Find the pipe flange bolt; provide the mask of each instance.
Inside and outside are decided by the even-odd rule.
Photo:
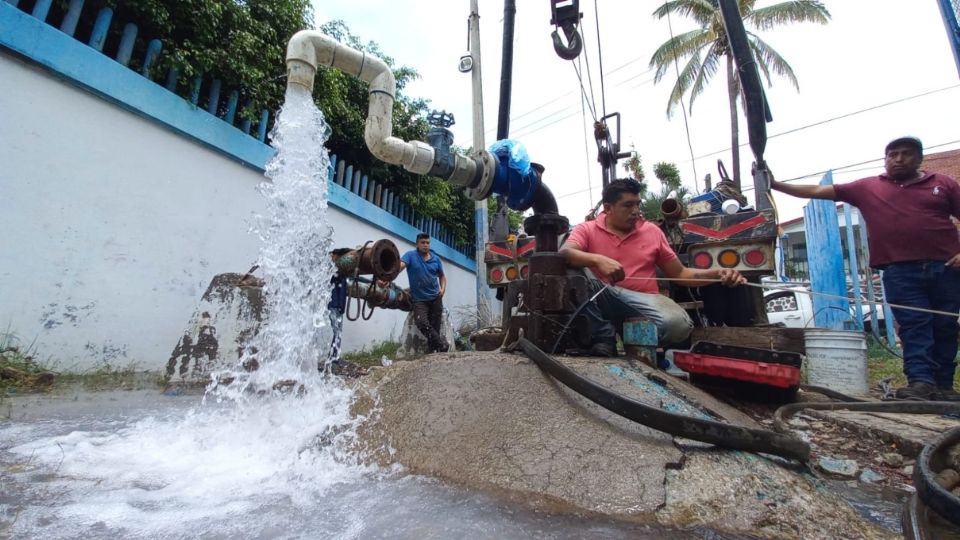
[[[466,196],[475,201],[481,201],[487,199],[491,193],[494,181],[497,162],[493,155],[489,152],[485,150],[480,150],[474,158],[478,163],[481,168],[480,180],[478,184],[475,188],[469,188],[465,189]]]

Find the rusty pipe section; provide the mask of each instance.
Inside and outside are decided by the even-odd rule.
[[[340,276],[373,275],[377,280],[392,281],[400,274],[400,254],[394,243],[387,239],[382,239],[352,250],[335,250],[342,253],[333,261]]]
[[[677,222],[686,217],[686,213],[682,204],[676,198],[667,198],[662,201],[660,208],[662,217],[663,217],[664,221],[671,223]]]
[[[369,83],[369,101],[368,114],[365,125],[365,142],[373,155],[384,162],[398,165],[415,174],[429,174],[443,178],[456,186],[480,191],[477,196],[487,197],[494,173],[494,161],[487,151],[482,151],[475,157],[452,154],[453,167],[448,163],[438,163],[435,149],[427,143],[419,141],[405,141],[392,135],[392,113],[396,90],[396,79],[389,67],[381,59],[345,45],[328,36],[313,30],[303,30],[294,35],[288,43],[286,59],[288,84],[302,86],[312,93],[314,86],[314,80],[318,66],[332,67]]]
[[[412,298],[408,290],[402,289],[391,283],[383,287],[374,282],[367,282],[363,280],[348,279],[347,288],[347,295],[352,298],[365,300],[368,306],[386,309],[396,309],[401,311],[410,312],[413,308]]]

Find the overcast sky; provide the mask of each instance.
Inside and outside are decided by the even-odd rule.
[[[819,182],[819,172],[832,168],[838,184],[881,172],[883,147],[890,139],[906,134],[917,135],[932,152],[960,148],[960,80],[936,0],[825,0],[833,20],[826,26],[803,24],[758,33],[792,65],[800,84],[799,93],[784,79],[776,79],[767,91],[774,122],[769,123],[766,160],[778,179],[810,183]],[[678,165],[685,185],[695,192],[707,172],[717,179],[716,160],[721,157],[731,169],[729,115],[722,72],[695,102],[689,118],[690,140],[696,160],[691,161],[682,113],[666,118],[667,95],[675,79],[671,76],[655,86],[648,63],[653,51],[671,36],[667,23],[651,15],[662,2],[646,0],[580,0],[585,49],[580,62],[584,85],[598,114],[619,112],[622,118],[621,144],[624,151],[636,146],[653,189],[658,187],[652,171],[655,162],[668,161]],[[510,136],[524,142],[532,159],[546,166],[544,180],[558,198],[560,211],[576,223],[599,198],[601,179],[590,114],[581,104],[581,87],[572,62],[560,59],[552,49],[549,1],[517,0]],[[453,128],[456,144],[468,148],[472,143],[470,75],[457,72],[458,59],[466,53],[469,0],[314,0],[317,25],[340,18],[356,36],[377,42],[398,64],[416,68],[422,78],[407,88],[408,95],[427,98],[434,108],[453,112],[458,122]],[[500,80],[503,0],[480,0],[483,90],[487,147],[495,140]],[[776,193],[781,222],[802,215],[804,201]],[[743,186],[751,186],[749,147],[741,151]],[[692,21],[672,17],[673,34],[694,29]],[[601,94],[600,61],[602,57],[606,107]],[[747,143],[747,134],[741,112],[741,141]],[[620,166],[616,176],[627,176]],[[759,0],[760,7],[775,3]]]

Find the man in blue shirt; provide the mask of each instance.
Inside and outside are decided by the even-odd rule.
[[[446,279],[440,257],[431,251],[430,246],[431,242],[429,234],[419,233],[416,240],[416,249],[407,252],[401,257],[400,270],[406,269],[409,282],[415,321],[417,327],[427,340],[430,352],[446,352],[450,346],[441,334],[443,306],[442,301],[446,286]]]

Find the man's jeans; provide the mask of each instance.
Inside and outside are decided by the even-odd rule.
[[[894,317],[900,327],[899,334],[903,349],[904,372],[909,382],[925,382],[943,388],[952,388],[958,344],[958,325],[957,316],[937,315],[925,312],[891,307]],[[886,298],[888,303],[954,313],[960,311],[960,271],[949,268],[942,262],[919,262],[893,263],[884,269],[883,276]]]
[[[686,311],[671,299],[659,294],[642,293],[615,286],[609,286],[595,301],[588,304],[583,311],[591,323],[593,341],[615,341],[617,333],[621,333],[623,322],[628,318],[645,317],[657,326],[658,340],[661,345],[679,344],[689,337],[693,324]],[[591,277],[589,280],[591,289],[591,296],[601,289],[605,284]]]
[[[427,339],[429,348],[431,352],[444,351],[448,348],[448,344],[439,332],[442,325],[442,314],[443,310],[442,301],[442,297],[438,295],[437,297],[431,300],[423,301],[413,301],[413,308],[415,324],[423,336]]]

